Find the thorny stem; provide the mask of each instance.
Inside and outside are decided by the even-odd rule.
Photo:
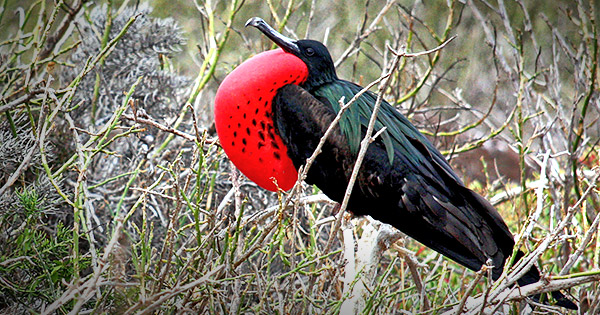
[[[95,122],[97,107],[98,100],[100,92],[100,86],[102,78],[100,74],[105,61],[105,57],[102,57],[99,61],[97,66],[98,70],[96,73],[94,88],[91,107],[91,120],[93,125],[95,125]],[[112,18],[113,20],[112,11],[112,0],[108,0],[106,8],[106,18],[104,32],[101,43],[101,49],[104,49],[108,43],[112,27]]]
[[[576,153],[579,149],[579,145],[584,135],[584,123],[586,116],[587,110],[596,87],[596,83],[599,51],[598,44],[599,39],[598,38],[597,28],[594,19],[594,15],[590,14],[591,24],[593,36],[592,41],[593,52],[592,56],[590,72],[590,80],[588,92],[586,94],[578,121],[575,141],[573,143],[571,152]],[[573,154],[571,159],[572,175],[574,182],[574,188],[577,199],[581,197],[580,187],[579,187],[577,170],[578,166],[577,160],[578,154]]]
[[[217,37],[215,27],[215,18],[211,1],[207,1],[205,5],[205,10],[207,14],[208,22],[209,42],[210,48],[207,56],[200,68],[198,76],[195,81],[194,86],[186,104],[195,104],[198,95],[202,91],[213,75],[217,66],[221,53],[229,37],[233,23],[237,14],[243,6],[244,0],[236,0],[231,2],[228,19],[225,28],[220,37]],[[188,110],[188,106],[183,106],[177,119],[173,124],[173,128],[177,129],[184,120]],[[173,135],[169,135],[165,140],[153,154],[152,157],[156,157],[159,153],[163,151],[173,138]]]

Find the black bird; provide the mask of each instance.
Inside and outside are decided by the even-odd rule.
[[[489,258],[493,263],[492,277],[495,281],[502,273],[506,259],[512,254],[515,243],[512,235],[503,219],[489,202],[465,186],[439,151],[404,116],[388,103],[382,101],[374,131],[386,128],[378,139],[369,145],[348,205],[348,210],[358,216],[367,215],[391,225],[432,249],[477,272]],[[280,84],[274,94],[260,94],[264,84],[251,81],[237,84],[254,84],[243,89],[257,89],[259,100],[267,99],[265,116],[260,118],[276,132],[274,138],[281,139],[287,155],[296,169],[305,164],[340,109],[339,101],[342,96],[348,101],[363,89],[358,85],[338,78],[330,53],[322,43],[312,40],[292,40],[278,33],[260,18],[252,18],[245,24],[257,28],[288,54],[295,56],[304,64],[308,74],[297,74],[300,70],[290,70],[290,77],[297,77],[295,84]],[[365,134],[377,97],[375,93],[365,92],[345,112],[308,172],[306,182],[317,186],[333,200],[341,203],[359,151],[360,142]],[[217,127],[222,144],[232,142],[223,148],[239,168],[251,178],[263,172],[257,163],[239,167],[248,161],[245,156],[248,140],[244,137],[242,149],[234,143],[238,139],[235,125],[238,120],[229,112],[241,109],[222,109],[236,100],[229,99],[231,92],[218,92],[215,111]],[[257,137],[259,153],[254,156],[272,157],[273,152],[277,153],[273,162],[279,163],[283,158],[279,156],[278,145],[265,149]],[[523,286],[540,280],[539,272],[534,265],[517,283]],[[552,295],[562,307],[577,309],[576,305],[556,290]],[[231,91],[239,86],[226,79],[220,89]],[[254,112],[254,104],[263,104],[249,100],[242,111]],[[237,124],[243,134],[245,129],[250,140],[254,129]],[[245,113],[241,121],[250,121]],[[274,57],[263,65],[277,61]],[[524,254],[518,251],[517,259]],[[259,127],[256,135],[262,135]],[[258,125],[253,117],[253,126]],[[272,131],[263,125],[264,130]]]

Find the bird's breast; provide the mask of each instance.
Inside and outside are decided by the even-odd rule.
[[[300,84],[305,81],[308,75],[308,70],[305,64],[298,58],[279,49],[261,53],[247,60],[231,72],[222,82],[215,97],[215,124],[221,145],[229,158],[243,174],[260,186],[271,191],[275,191],[279,188],[286,190],[290,189],[297,179],[297,171],[287,154],[287,149],[274,125],[273,118],[272,101],[278,89],[287,84]]]

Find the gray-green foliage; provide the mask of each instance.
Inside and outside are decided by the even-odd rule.
[[[69,57],[69,61],[75,67],[67,67],[61,74],[65,82],[71,81],[80,73],[88,58],[95,56],[105,47],[107,41],[115,38],[131,17],[138,16],[136,21],[118,42],[111,53],[99,63],[91,74],[84,77],[78,88],[74,102],[84,101],[78,112],[86,116],[94,115],[100,120],[107,119],[122,102],[125,93],[138,78],[143,77],[132,97],[141,101],[138,105],[152,115],[173,114],[181,105],[181,96],[190,84],[190,79],[173,72],[168,63],[168,57],[179,52],[186,41],[178,24],[171,18],[162,19],[150,17],[152,9],[146,2],[136,7],[126,7],[122,11],[110,10],[112,17],[107,25],[107,4],[94,6],[88,13],[78,19],[76,23],[79,38],[81,42]],[[78,123],[83,124],[91,121],[79,118]],[[93,104],[98,108],[93,112],[90,108]],[[110,29],[106,30],[108,24]]]

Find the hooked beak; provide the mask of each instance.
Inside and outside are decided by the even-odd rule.
[[[253,17],[246,22],[245,27],[252,26],[258,29],[270,39],[277,45],[285,51],[293,54],[297,56],[300,54],[300,50],[298,46],[295,41],[289,38],[284,36],[278,32],[269,25],[262,19],[258,17]]]

